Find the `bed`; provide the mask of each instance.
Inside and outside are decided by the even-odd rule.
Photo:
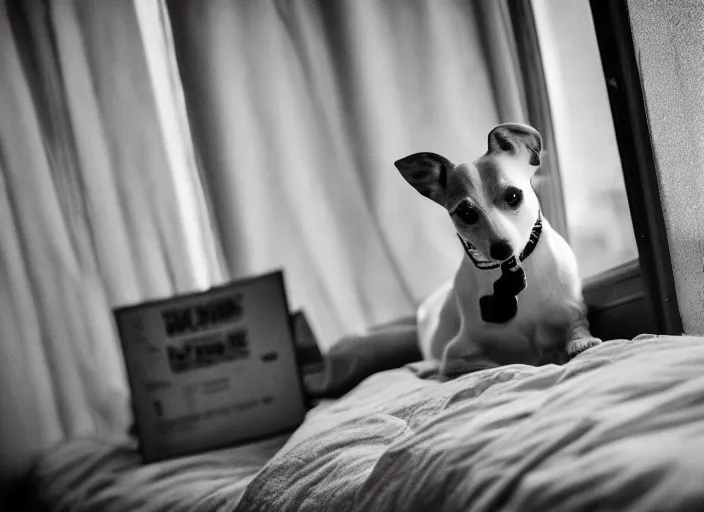
[[[134,446],[111,447],[91,440],[76,440],[55,448],[40,459],[25,480],[28,510],[123,511],[133,510],[246,511],[455,511],[704,510],[704,338],[642,335],[632,340],[612,340],[585,352],[563,366],[510,365],[465,375],[447,382],[439,378],[434,364],[418,362],[372,374],[339,399],[324,400],[309,412],[302,426],[292,434],[254,444],[142,466]]]

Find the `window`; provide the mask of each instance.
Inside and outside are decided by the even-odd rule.
[[[681,334],[682,330],[647,118],[629,20],[628,8],[625,0],[517,0],[513,5],[523,5],[523,22],[528,18],[533,23],[541,71],[554,135],[559,171],[557,177],[562,193],[557,196],[564,201],[565,225],[584,277],[584,296],[589,307],[592,332],[603,339],[629,338],[641,333]]]
[[[581,276],[588,278],[639,258],[633,230],[615,131],[593,23],[588,0],[533,0],[532,4],[548,95],[562,185],[569,240],[577,258]]]

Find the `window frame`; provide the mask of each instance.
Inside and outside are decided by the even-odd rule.
[[[607,271],[584,282],[585,299],[598,320],[609,309],[641,301],[646,309],[640,308],[631,309],[629,315],[634,316],[640,313],[641,325],[650,323],[650,331],[656,334],[682,334],[682,327],[658,182],[657,165],[651,142],[648,117],[643,95],[626,0],[589,0],[606,84],[631,216],[639,256],[637,265],[633,262]],[[632,285],[640,275],[642,292]],[[606,324],[621,321],[618,317],[607,320],[602,317]],[[599,330],[611,331],[610,325],[601,325]],[[637,317],[634,326],[639,324]],[[607,295],[611,302],[605,301]]]

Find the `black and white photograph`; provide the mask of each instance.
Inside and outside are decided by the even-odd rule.
[[[704,0],[0,0],[0,512],[704,512]]]

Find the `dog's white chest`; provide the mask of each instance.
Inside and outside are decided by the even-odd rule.
[[[493,293],[493,279],[498,278],[499,272],[495,272],[496,276],[491,276],[489,280],[482,279],[477,282],[479,293],[470,298],[466,296],[463,301],[463,313],[466,319],[466,334],[471,343],[475,343],[489,358],[501,364],[518,363],[535,364],[545,352],[559,351],[563,347],[569,322],[568,314],[561,314],[563,300],[555,288],[527,273],[528,282],[526,288],[517,296],[518,306],[516,316],[503,324],[483,321],[478,302],[482,296]],[[467,304],[467,300],[472,300],[476,304]]]
[[[580,297],[573,297],[575,288],[571,280],[576,277],[561,267],[560,254],[555,255],[555,244],[551,244],[549,238],[555,233],[546,233],[547,237],[538,244],[535,253],[523,264],[527,281],[526,288],[517,296],[518,306],[515,317],[504,323],[493,323],[483,320],[479,304],[482,297],[493,293],[494,283],[501,275],[501,270],[478,270],[466,257],[456,275],[452,287],[446,286],[442,293],[433,297],[435,312],[428,314],[433,308],[426,305],[424,318],[419,317],[421,347],[425,356],[437,359],[446,359],[449,348],[454,357],[467,358],[480,354],[499,364],[521,363],[536,364],[545,359],[546,354],[563,351],[570,323],[570,313],[568,305]]]

